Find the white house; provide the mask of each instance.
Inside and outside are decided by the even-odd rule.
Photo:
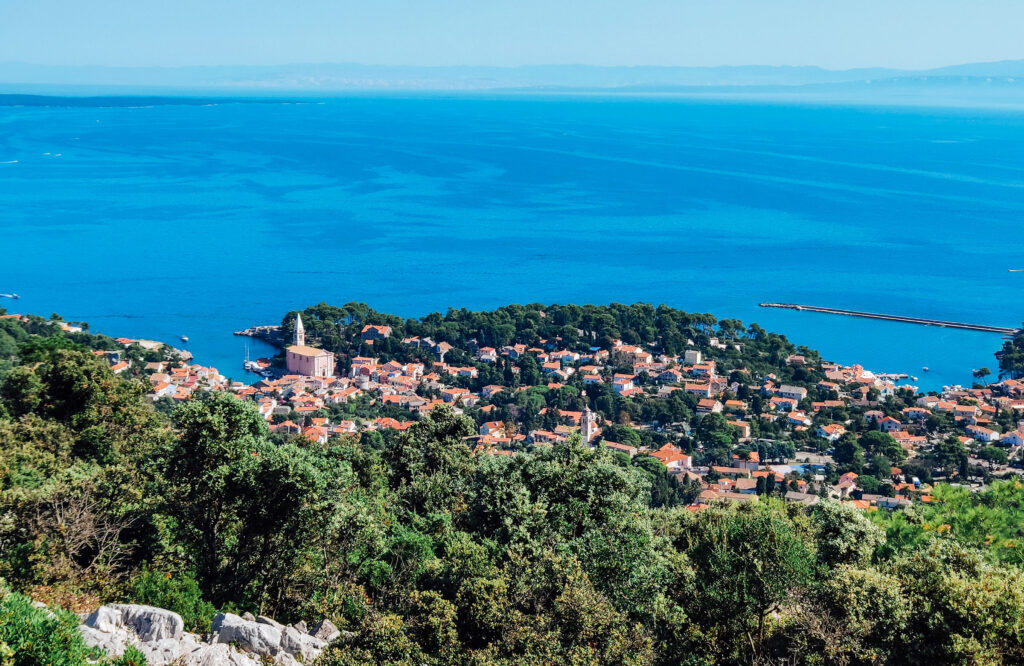
[[[826,425],[818,426],[817,433],[818,436],[825,439],[830,442],[835,442],[846,432],[844,426],[837,424],[830,424]]]

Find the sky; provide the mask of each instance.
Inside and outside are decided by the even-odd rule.
[[[264,65],[327,62],[393,65],[477,65],[506,66],[552,64],[712,66],[723,65],[815,65],[831,69],[875,66],[920,69],[953,64],[1024,58],[1024,0],[0,0],[0,61],[61,65],[157,66],[210,65]]]

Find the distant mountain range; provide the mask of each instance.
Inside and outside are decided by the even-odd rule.
[[[905,70],[878,68],[831,70],[810,66],[638,67],[614,67],[575,65],[554,65],[511,67],[430,67],[345,64],[304,64],[273,66],[135,67],[55,66],[0,62],[0,93],[44,93],[56,90],[86,94],[109,92],[137,94],[183,91],[216,94],[271,95],[305,93],[342,93],[348,91],[532,91],[746,92],[831,93],[848,90],[920,88],[924,86],[996,88],[1024,94],[1024,60],[959,65],[927,70]]]

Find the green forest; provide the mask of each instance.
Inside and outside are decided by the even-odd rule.
[[[190,630],[203,632],[218,610],[260,613],[286,621],[328,618],[346,633],[316,660],[319,666],[394,665],[632,664],[1024,664],[1024,487],[1017,481],[996,482],[982,494],[939,485],[932,504],[895,512],[863,512],[826,500],[811,508],[770,499],[749,505],[693,509],[656,502],[650,473],[578,440],[512,456],[474,455],[466,440],[477,432],[473,420],[441,408],[393,438],[332,438],[327,444],[272,436],[253,406],[224,393],[207,393],[166,411],[154,409],[139,378],[117,376],[90,349],[114,348],[111,340],[43,325],[0,321],[0,665],[78,664],[94,659],[75,632],[75,616],[36,609],[31,599],[71,612],[87,611],[112,600],[148,604],[179,612]],[[565,315],[527,309],[460,327],[458,311],[416,327],[399,320],[400,335],[475,336],[489,344],[596,333],[596,346],[614,338],[661,339],[665,349],[685,343],[685,331],[704,336],[723,323],[697,317],[662,330],[646,330],[644,316],[587,323],[586,307]],[[344,346],[334,312],[308,327],[326,346]],[[767,365],[792,347],[776,335],[735,327],[733,333],[766,340]],[[118,666],[140,665],[138,655],[126,654]]]

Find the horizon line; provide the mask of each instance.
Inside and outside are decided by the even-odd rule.
[[[834,68],[813,64],[760,64],[756,63],[703,65],[667,64],[596,64],[577,62],[504,65],[484,64],[387,64],[353,61],[328,61],[284,62],[272,64],[159,64],[139,65],[43,63],[18,60],[0,60],[0,67],[14,65],[37,67],[141,70],[146,69],[255,68],[299,67],[308,66],[347,66],[422,69],[493,69],[508,70],[551,67],[572,67],[602,69],[727,69],[750,68],[787,69],[813,69],[837,73],[864,70],[886,70],[910,72],[925,72],[952,67],[971,65],[989,65],[1020,62],[1024,62],[1024,55],[1020,58],[1007,58],[998,60],[962,61],[928,67],[904,67],[893,65],[860,65],[838,68]]]

